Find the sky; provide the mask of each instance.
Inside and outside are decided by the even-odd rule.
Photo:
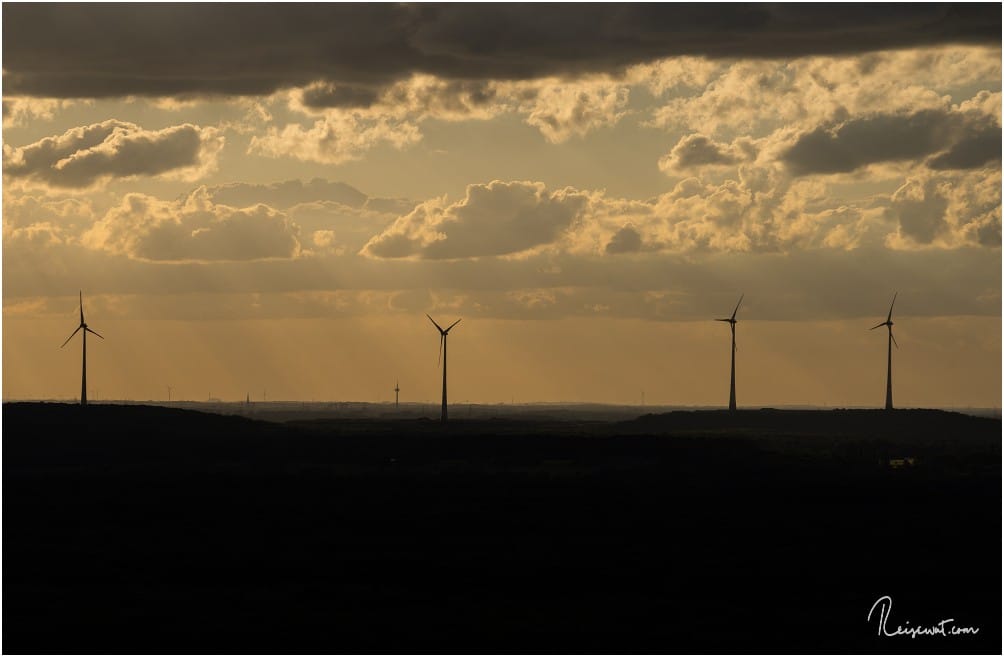
[[[879,329],[895,293],[894,395],[897,406],[1000,406],[1001,393],[1001,5],[663,4],[187,4],[3,4],[3,398],[75,398],[80,390],[80,338],[58,347],[79,324],[78,291],[82,291],[87,323],[106,339],[88,339],[88,395],[93,399],[173,399],[391,401],[398,381],[403,402],[439,399],[438,334],[424,314],[445,325],[463,317],[449,337],[450,400],[486,403],[547,401],[727,405],[731,343],[726,318],[738,302],[736,396],[740,407],[793,404],[882,406],[885,396],[887,337]]]

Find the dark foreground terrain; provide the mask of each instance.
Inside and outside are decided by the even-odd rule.
[[[1000,653],[1001,421],[937,411],[765,411],[671,413],[627,422],[459,421],[445,428],[427,420],[261,422],[158,407],[9,404],[3,405],[3,649],[5,653],[601,653],[818,652]],[[868,610],[884,594],[894,601],[886,629],[909,626],[979,627],[975,636],[880,636]]]

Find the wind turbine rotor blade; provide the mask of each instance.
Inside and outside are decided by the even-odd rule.
[[[81,325],[85,323],[84,319],[84,315],[82,305],[82,291],[79,291],[79,301],[80,321]]]
[[[102,339],[104,339],[103,336],[102,336],[95,331],[88,327],[84,330],[93,334]]]
[[[889,334],[893,343],[896,347],[898,350],[898,343],[897,343],[893,333],[892,334],[891,328]]]
[[[878,324],[875,326],[870,328],[869,330],[874,330],[882,326],[886,326],[887,324],[887,322],[883,322],[883,323]]]
[[[450,329],[451,329],[458,324],[461,320],[462,319],[459,319],[444,330],[448,333]]]
[[[889,313],[888,312],[887,322],[891,321],[892,311],[893,313],[893,308],[898,292],[896,292],[895,294],[894,292],[894,297],[890,306]]]
[[[736,306],[733,313],[732,314],[731,319],[734,320],[737,312],[741,304],[744,297],[744,294],[742,294],[739,301]]]
[[[434,324],[438,330],[442,333],[443,331],[442,327],[437,323],[427,314],[428,319]]]
[[[445,340],[445,335],[441,333],[439,344],[439,355],[437,359],[437,367],[440,365],[442,357],[443,344]]]
[[[81,327],[82,326],[78,326],[76,330],[68,337],[60,347],[61,348],[63,348],[76,334],[76,333],[80,331]]]
[[[726,318],[722,319],[723,318],[719,318],[714,320],[715,321],[731,323],[732,320],[730,318]]]

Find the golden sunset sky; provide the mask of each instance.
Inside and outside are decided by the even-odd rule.
[[[164,399],[170,384],[175,399],[268,399],[389,401],[399,379],[402,401],[438,399],[437,334],[424,314],[443,324],[462,317],[449,342],[450,401],[591,401],[652,404],[723,405],[728,401],[729,331],[721,322],[745,293],[737,330],[738,405],[883,405],[887,336],[867,329],[884,320],[895,291],[894,387],[897,406],[999,406],[1001,394],[1001,5],[465,5],[104,5],[3,5],[3,398],[72,398],[79,394],[80,342],[58,347],[78,324],[77,294],[82,289],[87,323],[106,338],[88,340],[88,385],[98,399]]]

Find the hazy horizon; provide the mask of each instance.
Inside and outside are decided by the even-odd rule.
[[[598,403],[648,406],[725,406],[729,400],[729,329],[718,322],[746,295],[737,316],[737,406],[882,407],[885,391],[887,334],[869,328],[882,321],[896,292],[893,384],[896,407],[999,408],[1001,399],[1001,59],[999,6],[993,5],[543,5],[86,5],[6,4],[3,9],[3,399],[72,399],[80,392],[80,337],[58,348],[78,323],[78,291],[82,291],[87,323],[106,339],[88,338],[88,394],[94,399],[166,399],[166,387],[191,400],[256,398],[391,401],[396,380],[405,398],[439,402],[438,336],[424,314],[445,325],[463,317],[449,339],[450,403]]]

